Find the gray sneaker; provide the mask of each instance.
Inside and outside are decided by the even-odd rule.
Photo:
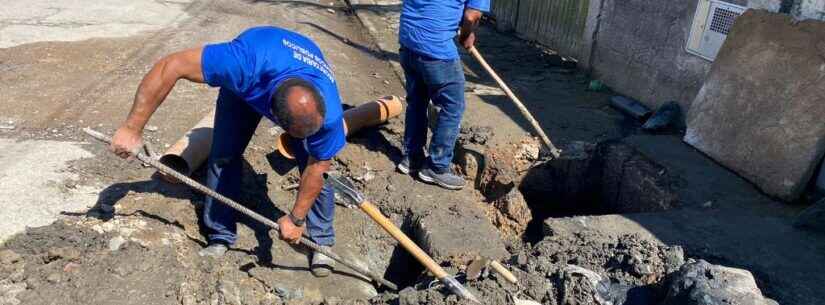
[[[198,255],[202,257],[209,257],[220,258],[226,253],[228,249],[227,245],[219,243],[213,243],[198,252]]]
[[[408,156],[404,156],[397,166],[398,171],[408,176],[411,172],[415,172],[420,170],[422,161],[419,159],[415,159],[419,161],[415,161]]]
[[[332,259],[325,255],[319,252],[313,252],[310,268],[313,275],[317,277],[327,277],[331,274],[334,269],[336,262]],[[326,246],[320,246],[324,249],[330,251],[332,247]]]
[[[408,157],[403,157],[401,161],[397,164],[397,169],[402,173],[406,175],[409,175],[412,169],[411,164],[410,158]]]
[[[428,167],[427,167],[418,172],[419,178],[428,183],[436,184],[444,188],[452,190],[459,190],[463,188],[466,184],[465,179],[460,176],[454,174],[449,170],[443,173],[437,173]]]

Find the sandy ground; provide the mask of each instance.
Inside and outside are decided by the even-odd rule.
[[[0,155],[0,183],[14,181],[20,187],[0,187],[0,202],[14,206],[0,217],[15,220],[2,230],[7,240],[0,248],[0,261],[10,262],[0,269],[0,304],[280,304],[284,302],[454,304],[461,302],[429,284],[431,280],[388,236],[357,210],[339,208],[336,213],[337,244],[335,251],[410,288],[398,294],[383,292],[345,269],[326,279],[315,279],[306,270],[306,252],[283,245],[267,228],[243,218],[238,242],[223,260],[202,259],[195,254],[205,243],[197,216],[203,197],[182,187],[162,183],[146,168],[119,160],[81,134],[79,127],[90,126],[109,133],[124,119],[139,80],[157,58],[178,49],[229,39],[251,25],[271,24],[297,30],[317,40],[333,67],[346,103],[357,104],[389,93],[403,96],[395,36],[399,6],[393,1],[352,1],[354,11],[341,2],[241,0],[223,1],[140,1],[104,1],[88,7],[70,1],[57,6],[43,2],[11,2],[24,13],[0,17],[0,31],[17,33],[0,37],[0,90],[4,92],[0,106],[0,149],[7,153]],[[790,228],[789,223],[800,207],[777,203],[759,193],[750,185],[679,142],[679,131],[644,136],[636,123],[607,106],[608,93],[586,91],[588,76],[553,64],[551,52],[484,27],[480,32],[479,49],[524,101],[559,147],[620,139],[666,170],[667,190],[679,199],[679,207],[704,220],[687,234],[679,234],[692,221],[677,211],[667,212],[682,221],[670,223],[667,216],[591,216],[598,220],[563,218],[543,223],[539,213],[528,229],[511,215],[523,215],[527,203],[509,195],[531,169],[529,126],[481,68],[464,53],[468,106],[457,164],[479,189],[448,192],[395,172],[404,120],[358,134],[335,160],[338,171],[356,180],[356,185],[396,223],[452,272],[463,272],[474,255],[495,257],[510,265],[526,285],[516,288],[489,274],[469,286],[498,305],[516,295],[549,304],[594,304],[593,291],[564,265],[579,264],[623,285],[647,285],[655,302],[663,299],[664,276],[679,267],[668,256],[687,256],[754,270],[760,287],[783,304],[817,304],[819,280],[805,282],[803,270],[822,270],[823,237]],[[261,214],[274,217],[291,206],[294,192],[283,189],[297,180],[295,165],[275,152],[268,123],[263,122],[247,151],[243,202]],[[217,90],[181,81],[149,124],[158,128],[144,137],[160,151],[211,110]],[[786,233],[789,239],[764,247],[744,239],[766,236],[777,242]],[[526,236],[521,233],[545,227],[566,234]],[[530,199],[531,208],[553,206],[559,202]],[[134,10],[152,12],[133,25]],[[25,226],[42,226],[56,218],[58,222],[14,235]],[[740,213],[745,220],[724,225],[727,219]],[[766,251],[762,255],[747,257],[752,251]],[[791,277],[772,276],[790,270]],[[577,228],[585,222],[593,232]],[[13,165],[4,160],[24,160]],[[193,176],[203,180],[202,170]]]
[[[81,148],[77,143],[41,140],[35,140],[18,142],[10,139],[0,139],[0,149],[3,153],[0,157],[0,195],[0,202],[5,210],[0,216],[0,242],[13,235],[24,231],[26,227],[37,227],[50,224],[63,212],[73,212],[84,211],[94,206],[101,187],[86,185],[78,187],[74,182],[79,177],[69,169],[68,163],[75,160],[92,157],[91,153]]]
[[[249,26],[276,25],[297,30],[317,40],[337,75],[345,102],[355,104],[389,94],[401,94],[401,86],[385,62],[369,53],[370,39],[360,31],[357,20],[346,14],[342,3],[332,3],[333,10],[317,6],[316,2],[218,1],[172,2],[140,1],[97,3],[89,7],[87,3],[63,3],[64,7],[41,3],[11,3],[25,13],[2,17],[3,30],[17,32],[17,36],[2,35],[4,48],[0,50],[0,77],[4,94],[0,107],[4,124],[15,128],[3,130],[3,177],[17,184],[4,183],[1,197],[13,207],[3,212],[4,225],[3,237],[22,231],[23,226],[38,227],[60,218],[80,228],[44,228],[51,238],[74,238],[82,228],[110,235],[94,237],[103,242],[118,236],[147,245],[151,251],[127,255],[118,264],[134,265],[143,260],[181,272],[178,277],[198,279],[201,275],[185,271],[187,259],[175,258],[174,252],[193,260],[203,243],[194,210],[202,199],[185,190],[171,189],[150,178],[154,171],[113,158],[102,146],[84,137],[79,128],[89,126],[110,133],[127,114],[137,83],[158,57],[179,49],[230,39]],[[273,240],[266,229],[246,219],[237,248],[224,263],[234,267],[232,273],[250,281],[248,274],[256,274],[260,295],[272,295],[274,286],[317,300],[327,297],[366,298],[376,294],[374,286],[345,272],[324,280],[316,280],[306,271],[307,255]],[[260,212],[276,218],[275,206],[286,211],[295,194],[280,188],[295,181],[295,164],[274,155],[268,123],[264,122],[247,152],[249,168],[247,204],[257,205]],[[169,303],[147,281],[127,270],[128,285],[110,281],[111,267],[96,261],[82,263],[90,277],[77,280],[79,291],[23,297],[27,304],[50,303],[52,299],[67,299],[65,303],[106,303],[115,299],[136,304]],[[144,137],[159,150],[167,147],[212,108],[217,90],[181,81],[149,124],[158,128]],[[372,269],[383,271],[389,263],[393,244],[357,210],[339,209],[336,221],[339,239],[336,251]],[[180,289],[213,289],[213,282],[203,287],[179,288],[180,281],[174,281],[174,304]],[[114,218],[99,215],[99,207],[116,205]],[[74,191],[94,187],[92,198],[70,196]],[[39,31],[13,27],[6,24],[42,25]],[[141,292],[114,298],[124,292],[121,284]],[[88,32],[77,26],[88,23],[100,24]],[[8,246],[31,238],[19,234]],[[106,283],[113,285],[113,290],[93,288]],[[51,17],[44,16],[44,10],[60,12]],[[260,266],[240,268],[251,260]],[[156,269],[145,270],[137,269],[149,277]],[[363,243],[364,235],[379,237]],[[139,18],[141,24],[133,25],[130,18]],[[97,256],[92,247],[84,255]],[[138,15],[134,12],[150,12],[158,14]],[[87,206],[98,206],[87,214]],[[156,237],[168,233],[178,237]],[[192,292],[198,298],[210,297]],[[150,255],[157,252],[171,255]]]

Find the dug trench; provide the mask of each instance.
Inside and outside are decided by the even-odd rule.
[[[534,243],[542,239],[545,234],[543,226],[544,220],[553,217],[567,217],[574,216],[661,212],[680,207],[678,196],[674,189],[679,182],[668,174],[668,170],[646,157],[630,146],[619,141],[609,141],[596,144],[579,143],[569,146],[567,154],[563,158],[539,163],[529,169],[525,175],[521,177],[518,189],[523,195],[534,216],[528,227],[524,237],[527,242]]]
[[[691,297],[683,281],[697,274],[713,274],[720,282],[741,274],[686,257],[684,249],[632,234],[609,235],[593,231],[567,232],[546,224],[545,220],[569,216],[664,211],[678,206],[667,171],[618,140],[598,144],[576,143],[567,146],[563,158],[542,162],[536,140],[528,139],[502,146],[487,147],[488,128],[465,128],[457,153],[458,169],[473,181],[475,187],[456,193],[425,186],[422,194],[396,191],[421,183],[392,171],[392,159],[398,157],[393,140],[401,129],[397,121],[376,131],[360,133],[350,148],[336,159],[336,168],[355,182],[392,220],[486,304],[510,304],[518,300],[531,300],[546,304],[676,304]],[[340,208],[337,221],[354,225],[336,226],[342,238],[334,250],[375,270],[384,270],[384,276],[403,288],[396,292],[376,288],[344,268],[327,280],[313,279],[306,268],[306,252],[280,244],[271,231],[247,219],[241,219],[239,243],[221,260],[197,257],[197,250],[205,244],[196,213],[204,198],[185,189],[153,181],[114,186],[110,196],[95,209],[45,227],[30,229],[6,242],[0,250],[0,304],[82,304],[112,303],[130,304],[468,304],[449,293],[408,254],[357,210]],[[244,178],[244,202],[254,202],[258,212],[276,214],[287,207],[270,202],[265,187],[292,184],[297,178],[293,168],[280,178],[255,173],[258,163],[285,164],[278,155],[268,154],[263,160],[250,155]],[[520,281],[516,286],[489,269],[468,278],[467,265],[479,256],[497,259],[510,268]],[[171,203],[163,198],[182,198],[189,202]]]
[[[564,154],[558,159],[549,159],[541,154],[536,139],[523,139],[517,143],[485,148],[477,135],[490,130],[470,128],[458,150],[458,169],[472,179],[477,190],[484,196],[488,216],[504,237],[510,239],[508,249],[512,255],[505,261],[519,278],[519,285],[513,285],[491,271],[480,280],[469,284],[494,305],[526,299],[546,304],[707,304],[694,298],[706,292],[699,288],[711,282],[710,287],[728,287],[704,296],[733,304],[776,304],[773,300],[763,296],[758,286],[771,288],[765,276],[757,273],[755,277],[745,270],[726,267],[737,263],[677,245],[666,245],[649,234],[605,234],[600,230],[587,230],[586,216],[653,214],[693,207],[684,206],[677,190],[682,183],[679,177],[621,139],[596,143],[575,142],[564,147]],[[434,293],[409,290],[401,293],[401,304],[441,303]],[[573,231],[565,224],[569,220],[580,223],[581,231]],[[695,277],[697,269],[706,272],[707,278]],[[725,290],[734,286],[744,292],[740,294]],[[460,300],[447,298],[444,304],[458,304]],[[695,290],[684,286],[687,281]]]

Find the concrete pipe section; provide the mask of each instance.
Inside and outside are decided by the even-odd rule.
[[[165,165],[183,174],[189,175],[201,165],[208,157],[212,142],[215,110],[213,109],[162,155],[159,161]],[[166,180],[173,183],[178,183],[177,179],[165,175],[161,175]]]
[[[207,160],[212,141],[215,110],[210,112],[164,153],[160,160],[160,162],[181,173],[189,175],[198,168]],[[403,108],[401,100],[398,96],[386,96],[350,109],[344,112],[345,131],[348,135],[356,132],[366,127],[375,126],[386,122],[390,119],[399,115]],[[284,133],[277,139],[276,147],[282,155],[290,159],[294,159],[291,149],[284,144],[288,142],[288,134]],[[163,175],[164,179],[173,183],[179,183],[174,178]]]
[[[385,96],[373,101],[355,107],[344,112],[345,131],[348,136],[366,127],[375,126],[386,122],[390,119],[397,116],[402,112],[403,106],[400,98],[396,96]],[[277,140],[276,147],[283,156],[289,159],[294,159],[294,155],[291,148],[285,144],[288,143],[291,136],[284,132]]]

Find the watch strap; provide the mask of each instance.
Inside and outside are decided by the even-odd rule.
[[[295,216],[291,213],[290,214],[289,212],[288,217],[293,224],[299,227],[303,226],[307,220],[299,218]]]

